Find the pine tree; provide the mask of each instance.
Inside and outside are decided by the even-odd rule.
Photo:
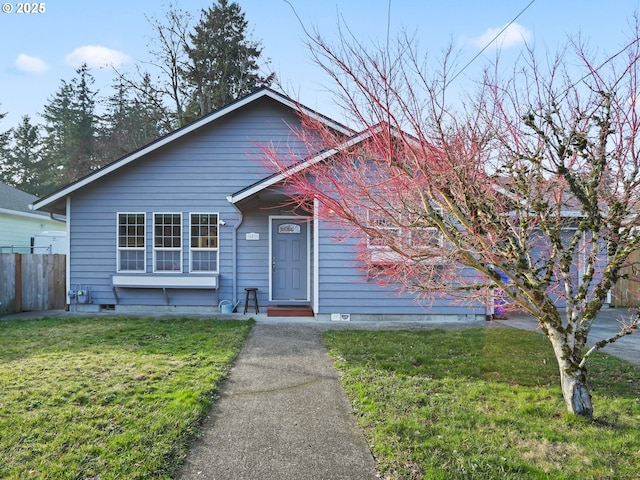
[[[98,144],[98,156],[102,165],[106,164],[151,142],[159,137],[164,133],[161,125],[165,116],[164,110],[158,110],[157,106],[152,102],[145,101],[144,86],[138,91],[121,80],[114,87],[114,94],[107,99],[106,113],[102,118],[102,124]]]
[[[4,132],[0,133],[0,181],[10,184],[6,179],[6,175],[7,165],[8,159],[7,158],[9,151],[8,146],[11,133],[11,130],[9,130]],[[6,116],[6,113],[0,113],[0,121]]]
[[[51,167],[52,182],[56,184],[70,182],[90,173],[99,167],[96,157],[95,147],[97,118],[95,112],[95,98],[98,93],[91,90],[94,80],[86,65],[82,65],[75,71],[77,76],[69,82],[63,80],[59,90],[44,109],[43,117],[45,121],[44,158]]]
[[[274,78],[274,73],[261,76],[259,62],[262,51],[261,43],[249,39],[247,29],[248,23],[238,3],[220,0],[218,4],[202,12],[201,19],[194,29],[195,33],[190,35],[191,45],[186,48],[190,61],[185,77],[191,89],[191,102],[189,106],[189,113],[197,117],[205,115],[260,87],[270,85]]]
[[[3,181],[33,195],[41,196],[54,189],[55,185],[51,183],[52,176],[48,165],[41,155],[42,146],[39,126],[32,124],[29,116],[25,115],[18,126],[12,130],[11,141],[11,148],[6,157],[5,168],[3,174]]]

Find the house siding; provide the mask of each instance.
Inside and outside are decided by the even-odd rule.
[[[398,285],[383,285],[368,277],[366,270],[358,261],[355,254],[357,247],[356,241],[352,239],[336,241],[342,237],[337,230],[330,228],[326,223],[322,223],[318,242],[319,268],[319,279],[318,292],[319,301],[318,314],[324,317],[329,316],[333,313],[349,314],[357,317],[422,316],[449,316],[471,315],[484,317],[486,311],[484,305],[465,305],[453,304],[450,300],[444,299],[429,301],[421,300],[411,293],[401,291]]]
[[[268,98],[259,100],[173,142],[74,193],[70,203],[70,286],[91,289],[93,305],[108,305],[117,303],[111,285],[111,276],[117,272],[117,212],[138,212],[146,214],[146,273],[153,273],[153,213],[182,213],[182,270],[185,275],[201,275],[188,272],[189,251],[188,247],[189,231],[188,212],[216,212],[226,225],[219,227],[219,291],[214,294],[209,290],[175,290],[170,292],[171,305],[217,306],[220,299],[244,299],[244,286],[258,286],[260,303],[266,302],[268,287],[268,260],[264,259],[264,242],[268,242],[268,224],[263,213],[245,215],[238,231],[237,292],[232,292],[233,256],[233,230],[240,218],[238,211],[225,199],[228,195],[260,180],[270,173],[261,163],[261,145],[273,145],[289,149],[294,138],[291,128],[298,120],[293,112]],[[165,305],[164,293],[160,290],[119,291],[120,304]],[[259,231],[261,240],[257,242],[245,242],[244,233],[248,231]]]
[[[244,307],[245,288],[258,288],[257,296],[259,305],[266,307],[269,299],[269,212],[260,210],[246,211],[242,224],[238,230],[237,251],[238,299]],[[247,240],[247,233],[258,234],[259,240]]]
[[[220,300],[239,302],[238,311],[242,312],[246,287],[257,288],[261,312],[269,304],[271,259],[269,228],[271,216],[292,215],[288,208],[277,205],[278,189],[267,191],[247,189],[264,181],[271,172],[262,162],[262,145],[281,151],[288,156],[294,149],[303,150],[293,130],[300,120],[292,109],[271,98],[261,97],[198,128],[159,145],[138,157],[127,157],[126,161],[65,193],[70,246],[68,283],[70,290],[90,290],[91,304],[74,305],[78,310],[94,311],[101,306],[117,305],[122,310],[151,306],[169,310],[175,306],[201,307],[208,312],[216,311]],[[153,213],[180,213],[182,217],[182,276],[198,276],[203,274],[189,272],[189,213],[217,213],[225,225],[219,225],[219,290],[174,289],[169,291],[169,307],[161,289],[119,289],[117,299],[112,289],[112,276],[117,273],[117,213],[144,213],[146,217],[146,274],[161,277],[164,273],[153,273]],[[352,243],[334,241],[335,232],[316,219],[311,225],[309,270],[311,303],[320,319],[339,313],[376,319],[391,316],[415,316],[426,319],[435,316],[485,315],[484,306],[464,307],[442,300],[422,305],[409,293],[399,293],[397,286],[382,286],[368,278],[366,272],[356,263]],[[238,192],[251,192],[232,205],[227,199]]]

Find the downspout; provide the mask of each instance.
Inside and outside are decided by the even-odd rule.
[[[238,221],[233,225],[232,234],[232,286],[233,290],[232,295],[232,305],[238,304],[237,291],[237,232],[243,221],[243,213],[232,201],[231,195],[226,198],[238,213]]]
[[[65,211],[66,223],[65,222],[66,230],[66,292],[69,292],[71,288],[71,255],[70,242],[71,238],[70,234],[71,226],[71,198],[70,196],[66,198],[66,207]],[[67,297],[67,309],[69,309],[71,302],[71,298]]]

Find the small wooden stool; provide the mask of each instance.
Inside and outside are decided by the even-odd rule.
[[[255,308],[255,313],[259,313],[259,308],[257,296],[257,292],[258,288],[245,288],[246,295],[245,299],[244,314],[246,314],[249,306],[249,302],[253,300],[253,305]]]

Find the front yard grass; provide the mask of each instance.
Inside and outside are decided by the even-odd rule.
[[[331,331],[325,333],[325,339],[376,460],[381,477],[393,479],[619,479],[639,478],[640,466],[640,369],[627,362],[600,353],[589,364],[595,416],[593,421],[568,416],[562,399],[557,368],[548,340],[538,333],[505,328],[461,330],[385,331]]]
[[[67,479],[170,479],[180,464],[204,414],[208,411],[217,389],[237,355],[253,322],[173,318],[77,318],[0,321],[0,479],[46,478]]]

